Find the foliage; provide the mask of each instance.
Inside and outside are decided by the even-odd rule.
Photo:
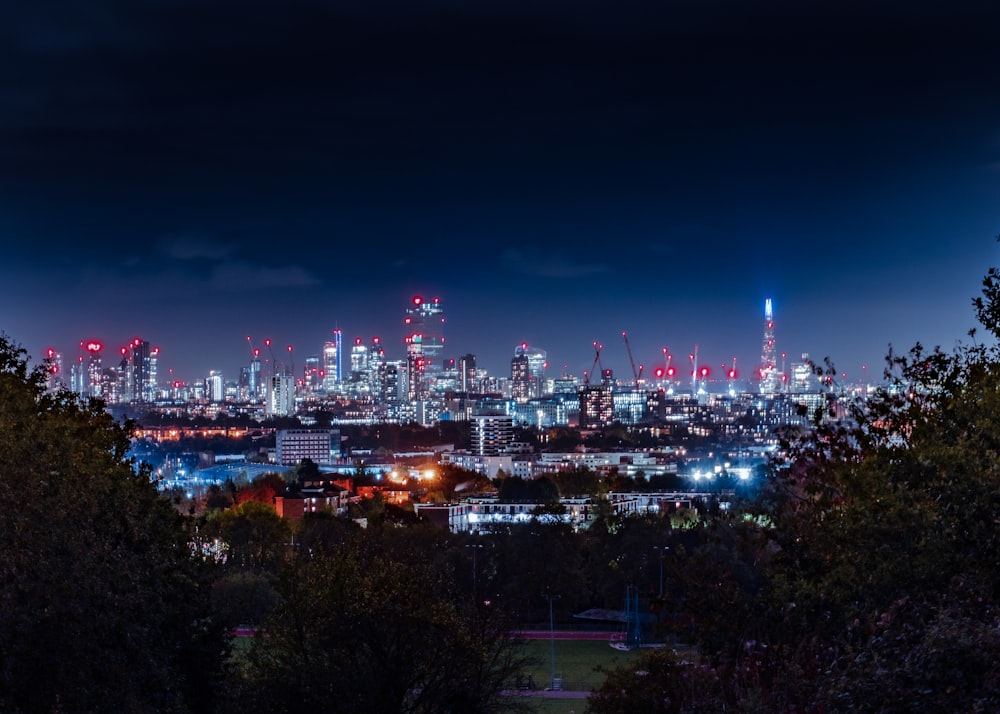
[[[610,671],[601,686],[596,689],[588,701],[588,712],[595,714],[619,714],[625,712],[647,712],[651,714],[712,714],[726,710],[726,700],[721,674],[711,666],[680,659],[671,649],[654,649],[645,653],[639,662],[631,662]]]
[[[591,469],[582,466],[566,471],[549,474],[548,478],[553,481],[558,489],[560,496],[564,497],[599,496],[606,492],[598,473]]]
[[[227,545],[227,570],[241,569],[262,572],[276,572],[278,564],[283,560],[291,541],[290,523],[278,516],[273,506],[255,501],[247,501],[226,510],[210,514],[202,523],[199,534],[203,540],[217,539]]]
[[[514,476],[499,479],[498,500],[502,503],[547,503],[558,502],[559,498],[558,488],[550,478],[543,476],[533,479],[525,479]]]
[[[498,696],[522,672],[524,664],[499,612],[456,596],[449,570],[432,567],[415,551],[400,559],[369,539],[349,541],[334,557],[310,557],[291,560],[281,580],[282,603],[268,625],[268,636],[256,638],[245,658],[233,662],[234,709],[279,712],[495,712],[516,710],[519,698]]]
[[[0,514],[0,596],[4,614],[0,626],[0,709],[7,711],[177,711],[206,705],[207,692],[192,685],[184,666],[196,662],[208,679],[212,668],[201,658],[219,654],[220,643],[201,619],[208,608],[182,517],[157,493],[146,468],[135,469],[126,458],[130,432],[111,418],[97,400],[81,405],[72,394],[45,392],[43,370],[29,369],[24,351],[0,336],[0,499],[5,504]]]
[[[726,710],[753,712],[884,712],[993,711],[1000,708],[1000,520],[1000,348],[973,342],[948,353],[917,344],[906,354],[888,353],[885,385],[863,402],[846,402],[837,391],[832,364],[816,370],[827,390],[827,404],[810,416],[809,428],[787,430],[752,521],[734,521],[723,512],[705,532],[708,540],[689,559],[684,594],[694,622],[701,662],[718,671]],[[646,675],[616,669],[592,710],[633,711],[612,695],[618,691],[669,693],[675,670],[648,668]],[[1000,273],[991,269],[975,307],[988,332],[1000,336]],[[649,712],[666,700],[644,700]]]

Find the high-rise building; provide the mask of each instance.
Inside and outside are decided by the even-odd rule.
[[[529,367],[529,361],[527,355],[522,352],[520,345],[511,361],[511,397],[520,404],[524,404],[533,396],[531,386],[531,377]]]
[[[80,376],[81,386],[80,394],[86,398],[103,398],[103,373],[101,354],[104,345],[95,339],[82,343],[88,355],[85,372],[81,372]]]
[[[380,362],[378,370],[378,389],[379,401],[387,410],[389,418],[396,418],[400,416],[403,398],[406,393],[405,380],[405,374],[402,368],[402,363],[398,361]]]
[[[320,377],[321,369],[319,356],[311,356],[306,359],[303,374],[303,386],[306,393],[312,394],[319,390],[322,384]]]
[[[471,450],[476,456],[497,456],[506,451],[513,438],[513,417],[507,415],[492,414],[472,416],[470,420]]]
[[[224,387],[224,382],[222,373],[213,369],[209,374],[205,381],[205,395],[208,401],[218,403],[223,402],[225,398]]]
[[[545,378],[544,371],[547,365],[547,354],[545,350],[531,346],[523,342],[515,348],[515,355],[512,361],[512,370],[511,374],[512,386],[512,397],[522,403],[529,399],[538,398],[543,395]]]
[[[476,356],[473,354],[465,354],[459,361],[459,387],[461,392],[466,393],[478,392],[478,387],[476,369]]]
[[[772,302],[769,297],[765,302],[765,325],[762,348],[760,372],[760,394],[774,394],[779,391],[781,376],[777,370]]]
[[[46,358],[48,375],[47,380],[47,388],[51,391],[57,391],[65,386],[63,370],[63,355],[50,347],[46,352]]]
[[[369,351],[368,346],[363,343],[362,338],[356,337],[352,346],[350,358],[351,364],[351,380],[355,382],[362,381],[368,374],[369,369],[368,367]]]
[[[135,337],[127,349],[122,349],[125,375],[125,387],[122,394],[122,400],[132,403],[149,403],[155,401],[156,385],[156,365],[159,348],[151,348],[149,342]]]
[[[614,408],[612,392],[609,388],[603,387],[588,386],[581,390],[579,394],[580,405],[579,410],[579,426],[583,429],[594,429],[611,424],[614,418]]]
[[[267,416],[288,416],[294,414],[295,410],[294,379],[289,375],[283,374],[271,375],[267,380],[267,397],[265,405],[265,412]]]
[[[404,321],[406,328],[404,339],[406,351],[407,378],[408,386],[407,397],[412,401],[424,399],[433,387],[435,375],[441,371],[441,358],[445,341],[443,330],[445,319],[440,298],[436,297],[429,301],[424,300],[421,296],[414,296],[406,310]]]
[[[342,379],[342,331],[336,328],[333,332],[333,340],[325,343],[323,350],[323,387],[328,392],[334,392]]]

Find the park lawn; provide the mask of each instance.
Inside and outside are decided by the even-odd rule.
[[[610,647],[609,640],[555,640],[555,676],[562,679],[562,689],[587,691],[597,688],[603,682],[604,674],[597,671],[598,666],[606,670],[639,659],[641,650],[621,651]],[[522,646],[526,654],[535,660],[527,672],[531,674],[536,689],[548,688],[551,677],[551,642],[547,640],[526,640]],[[582,711],[581,700],[577,700],[576,712]],[[575,708],[570,706],[565,711]]]

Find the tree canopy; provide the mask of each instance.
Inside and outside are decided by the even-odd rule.
[[[202,604],[183,520],[157,492],[146,469],[136,468],[127,458],[129,432],[107,414],[99,402],[79,403],[73,394],[46,392],[43,367],[29,368],[24,350],[0,336],[0,502],[0,596],[4,613],[0,621],[0,708],[6,711],[176,711],[194,706],[183,673],[185,657],[192,657],[198,633],[196,614]]]
[[[633,685],[644,696],[652,692],[662,711],[700,711],[706,700],[719,710],[754,712],[885,712],[994,711],[1000,708],[1000,422],[1000,351],[996,345],[977,343],[974,339],[949,353],[916,345],[904,355],[889,351],[883,386],[863,400],[849,400],[836,388],[834,370],[820,369],[829,390],[827,406],[814,414],[810,428],[787,431],[753,520],[736,521],[724,513],[713,528],[739,535],[724,558],[704,560],[688,576],[699,663],[717,673],[704,697],[691,699],[685,683],[703,671],[653,656],[639,667],[614,672],[594,699],[594,712],[628,711],[617,693]],[[992,269],[974,306],[985,329],[1000,337],[1000,273]]]

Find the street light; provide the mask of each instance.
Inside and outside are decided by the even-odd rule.
[[[559,599],[560,595],[553,595],[546,589],[542,596],[548,599],[550,620],[550,661],[551,665],[550,676],[550,690],[562,689],[561,684],[557,688],[555,675],[554,634],[553,605],[553,600]]]
[[[476,564],[477,560],[476,556],[479,549],[483,548],[483,544],[468,544],[464,546],[472,550],[472,591],[473,597],[475,600],[477,589],[477,566]]]
[[[670,550],[670,546],[654,546],[653,549],[659,552],[659,596],[662,601],[663,595],[663,563],[665,552]]]

